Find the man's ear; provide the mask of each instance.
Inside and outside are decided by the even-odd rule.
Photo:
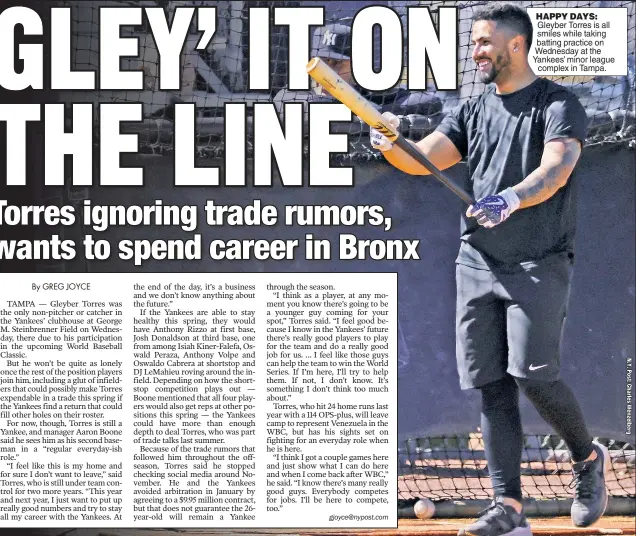
[[[526,46],[526,41],[524,37],[522,36],[517,36],[513,41],[513,52],[516,52],[523,51],[525,46]]]

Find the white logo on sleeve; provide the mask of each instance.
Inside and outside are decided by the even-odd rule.
[[[322,42],[323,45],[331,46],[335,46],[335,42],[336,36],[337,34],[334,33],[327,29],[323,35]]]
[[[529,370],[532,371],[540,369],[548,366],[548,364],[546,364],[535,366],[531,364],[529,367]]]

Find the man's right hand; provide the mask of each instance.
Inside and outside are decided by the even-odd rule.
[[[370,131],[370,137],[371,143],[374,148],[383,152],[390,150],[393,146],[393,143],[385,136],[375,129],[371,128]],[[389,112],[385,112],[381,115],[387,120],[387,122],[397,129],[400,124],[399,118],[395,115]]]

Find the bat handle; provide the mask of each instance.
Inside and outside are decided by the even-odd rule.
[[[424,159],[422,154],[405,138],[401,134],[392,142],[424,167],[441,182],[458,196],[463,201],[468,205],[473,205],[475,202],[471,195],[452,181],[447,179],[443,173],[433,164],[428,159]]]

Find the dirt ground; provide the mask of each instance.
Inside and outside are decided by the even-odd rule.
[[[397,529],[355,529],[351,530],[333,529],[251,529],[128,529],[39,529],[11,530],[11,534],[28,536],[203,536],[224,535],[231,536],[264,535],[291,536],[308,536],[312,535],[347,536],[361,535],[368,536],[396,536],[421,534],[428,536],[455,536],[459,528],[471,522],[469,519],[433,519],[424,521],[414,519],[400,520]],[[573,527],[570,519],[565,517],[551,518],[530,518],[533,534],[544,536],[586,536],[609,535],[636,536],[636,525],[634,517],[609,517],[605,516],[593,526],[586,528]]]

